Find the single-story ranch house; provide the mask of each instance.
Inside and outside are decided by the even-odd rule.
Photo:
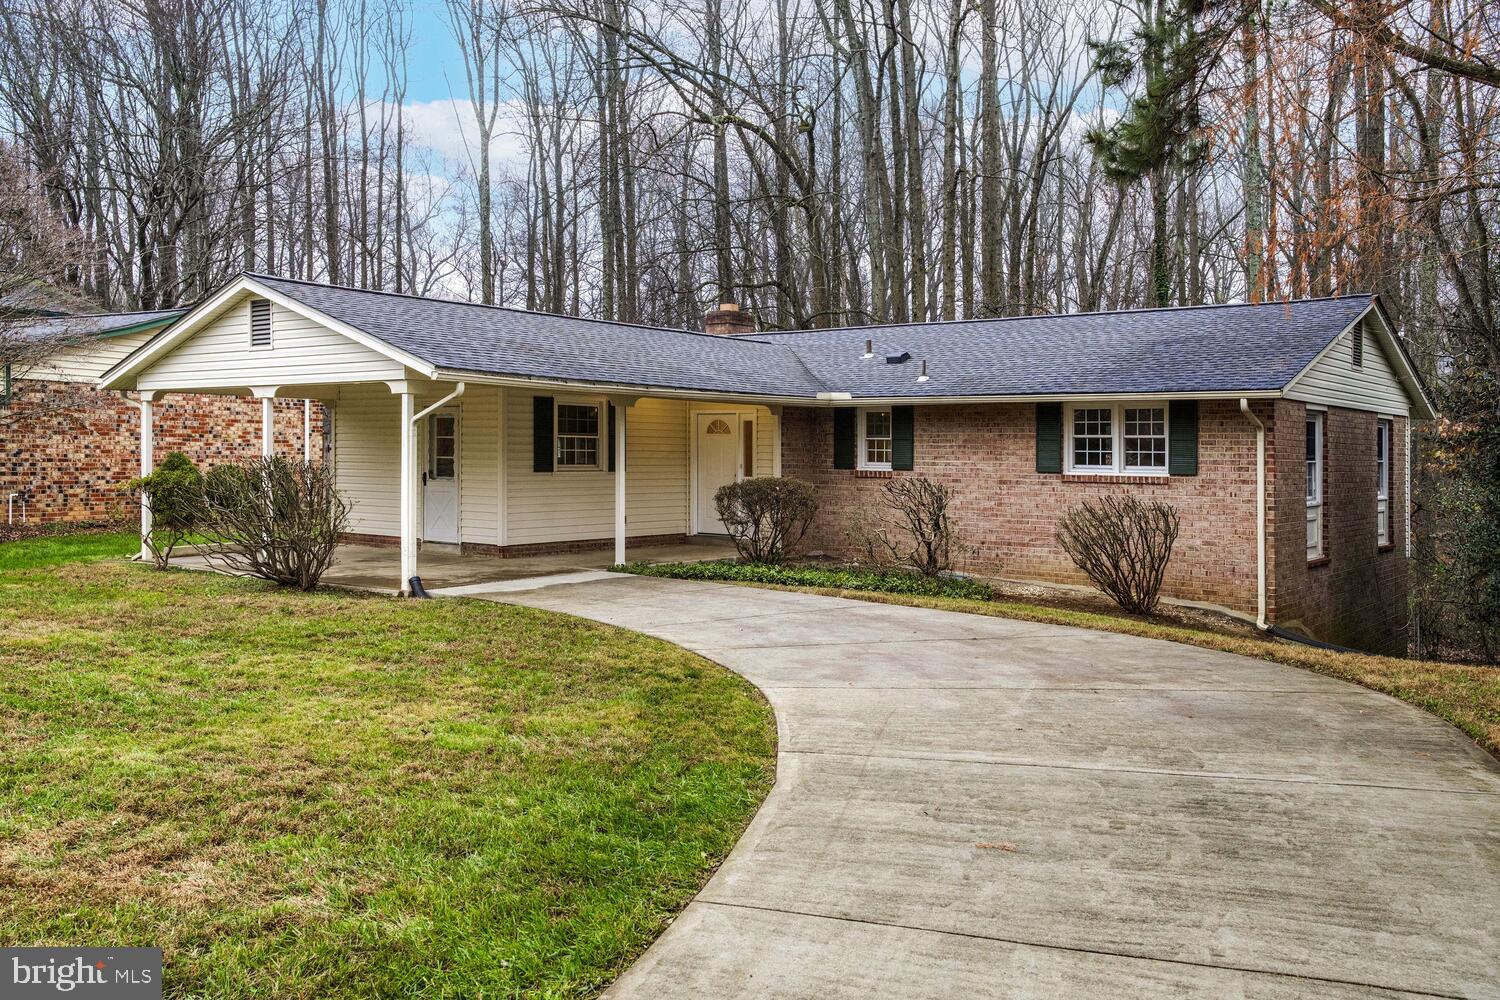
[[[139,405],[122,393],[99,390],[98,378],[181,316],[185,309],[142,312],[40,315],[15,322],[14,334],[60,347],[23,372],[1,371],[0,404],[6,411],[0,421],[0,498],[5,504],[6,524],[112,521],[132,515],[134,503],[119,486],[139,474]],[[179,450],[201,464],[215,464],[253,456],[261,451],[262,406],[245,399],[220,395],[173,395],[156,413],[157,446],[162,454]],[[302,446],[317,453],[322,446],[322,410],[305,401],[278,400],[274,426],[284,449]]]
[[[1085,583],[1053,538],[1058,513],[1084,499],[1126,491],[1175,504],[1183,527],[1163,590],[1347,645],[1403,650],[1407,592],[1409,420],[1433,417],[1431,402],[1376,299],[1368,294],[1292,302],[846,328],[758,335],[730,304],[717,308],[698,333],[345,288],[247,273],[225,286],[104,375],[102,385],[141,393],[143,462],[152,456],[151,408],[175,392],[312,398],[331,406],[337,481],[352,503],[355,537],[400,544],[400,581],[417,576],[419,543],[449,543],[498,556],[611,545],[622,562],[628,545],[720,532],[712,498],[720,485],[750,475],[785,475],[814,483],[822,501],[809,544],[838,554],[851,522],[879,517],[881,479],[913,473],[950,484],[971,570],[1013,578]]]

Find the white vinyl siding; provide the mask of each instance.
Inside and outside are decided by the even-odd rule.
[[[334,441],[335,478],[337,486],[351,505],[349,531],[356,534],[399,535],[400,402],[398,398],[383,385],[345,387],[333,407],[335,428]]]
[[[461,413],[459,478],[460,498],[459,521],[461,541],[493,545],[502,543],[498,521],[500,506],[500,390],[493,387],[471,385],[456,404]]]
[[[250,302],[248,298],[234,304],[140,374],[137,385],[143,389],[237,388],[253,385],[340,383],[405,378],[403,365],[281,305],[272,302],[273,343],[269,349],[250,347]]]
[[[1335,406],[1405,416],[1410,412],[1410,399],[1377,335],[1362,324],[1342,336],[1316,361],[1287,388],[1286,397],[1325,406]],[[1362,364],[1353,364],[1353,336],[1363,337]]]
[[[607,538],[614,533],[614,475],[605,468],[538,473],[533,471],[532,394],[512,390],[506,396],[506,486],[509,515],[505,544],[514,545]],[[689,460],[687,404],[678,400],[642,399],[627,411],[627,534],[632,536],[688,532]],[[608,430],[601,424],[602,448],[607,448]],[[571,401],[559,394],[558,402]]]
[[[610,538],[613,534],[614,474],[605,469],[542,473],[533,472],[532,394],[473,385],[453,406],[461,412],[459,442],[460,538],[467,543],[518,545]],[[379,384],[343,386],[334,407],[334,459],[338,486],[351,503],[351,533],[396,536],[399,531],[399,398]],[[690,404],[684,401],[646,398],[627,412],[627,533],[632,536],[688,533],[690,494]],[[774,468],[775,419],[766,408],[746,409],[740,419],[755,421],[755,474],[770,475]],[[418,410],[442,398],[451,386],[424,387],[416,402]],[[602,446],[607,445],[608,427],[601,427]],[[419,488],[417,518],[423,523]],[[503,511],[508,511],[506,525],[499,524]]]
[[[52,355],[36,366],[18,377],[47,381],[94,381],[135,350],[143,345],[161,328],[155,330],[95,339],[68,347]]]
[[[1321,412],[1309,412],[1305,421],[1306,509],[1306,549],[1309,562],[1324,555],[1323,520],[1324,428],[1325,414]]]

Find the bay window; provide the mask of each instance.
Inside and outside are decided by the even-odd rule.
[[[1087,474],[1133,474],[1166,475],[1168,468],[1167,409],[1165,405],[1125,403],[1110,405],[1082,404],[1070,407],[1066,424],[1068,440],[1067,451],[1069,472]]]

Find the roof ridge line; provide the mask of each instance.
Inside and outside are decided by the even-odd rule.
[[[761,333],[750,336],[727,337],[690,329],[559,313],[488,303],[481,303],[453,298],[438,298],[381,289],[366,289],[353,286],[288,277],[246,270],[241,272],[243,276],[258,279],[265,279],[336,290],[409,299],[420,302],[439,303],[553,318],[701,337],[709,337],[719,341],[733,341],[766,344],[770,342],[757,339]]]
[[[1178,306],[1137,307],[1079,312],[1042,313],[1013,316],[967,317],[963,319],[910,321],[898,323],[872,323],[852,326],[763,331],[756,336],[781,336],[880,329],[898,329],[1016,321],[1021,320],[1074,319],[1085,317],[1248,307],[1264,307],[1350,299],[1375,298],[1375,293],[1360,292],[1289,299],[1279,299],[1260,302],[1212,303]]]

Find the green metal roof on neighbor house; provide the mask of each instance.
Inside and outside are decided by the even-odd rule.
[[[164,327],[185,314],[187,309],[161,310],[115,313],[65,315],[39,317],[17,325],[16,330],[22,335],[40,339],[53,336],[102,338],[118,336]]]
[[[1293,301],[870,326],[727,336],[550,314],[466,302],[365,290],[247,272],[237,280],[246,292],[268,294],[387,346],[408,361],[415,359],[442,377],[482,375],[810,401],[1005,398],[1108,395],[1279,395],[1354,326],[1369,323],[1421,414],[1432,406],[1374,296],[1354,295]],[[117,385],[147,359],[128,359],[109,373],[106,384]]]

